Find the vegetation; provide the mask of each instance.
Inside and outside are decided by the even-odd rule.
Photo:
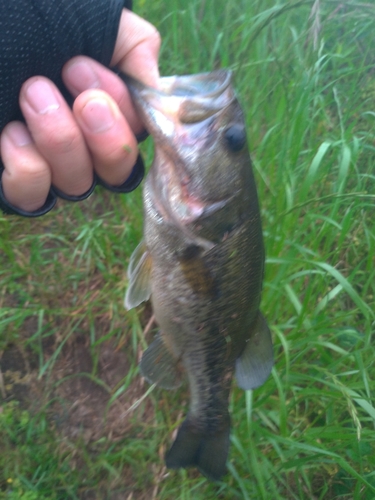
[[[122,306],[127,283],[126,269],[130,255],[141,237],[142,213],[140,190],[127,196],[117,196],[98,188],[89,200],[76,205],[60,201],[52,213],[35,221],[3,216],[0,220],[0,346],[1,366],[0,391],[0,499],[41,500],[68,499],[153,499],[164,500],[213,499],[374,499],[375,491],[374,331],[375,327],[375,133],[375,7],[372,2],[327,0],[273,1],[141,0],[135,4],[135,11],[156,25],[164,38],[160,61],[163,75],[195,73],[226,66],[233,69],[236,89],[244,109],[261,204],[267,257],[262,309],[273,331],[276,361],[271,377],[262,388],[246,393],[235,387],[231,399],[233,430],[228,474],[220,484],[211,484],[195,471],[166,471],[162,457],[187,408],[187,388],[173,392],[147,388],[138,375],[137,361],[152,334],[142,334],[150,314],[148,307],[127,313]],[[153,160],[150,139],[142,149],[147,165]]]

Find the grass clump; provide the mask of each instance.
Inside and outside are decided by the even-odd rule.
[[[374,159],[375,75],[373,67],[375,8],[371,3],[302,1],[287,2],[255,1],[170,1],[138,2],[135,9],[158,27],[164,40],[160,58],[162,74],[184,74],[224,67],[233,68],[236,88],[244,110],[261,203],[267,258],[262,308],[274,334],[276,361],[271,377],[263,387],[246,394],[235,387],[231,400],[233,428],[229,472],[222,483],[213,486],[193,471],[168,472],[164,467],[163,456],[170,443],[172,431],[186,412],[187,392],[168,393],[157,389],[139,402],[148,387],[141,384],[137,369],[138,356],[145,345],[141,327],[151,313],[147,310],[126,313],[122,307],[129,256],[141,237],[142,213],[139,191],[121,198],[98,189],[90,200],[78,205],[60,204],[52,213],[35,222],[4,217],[0,222],[0,344],[2,377],[0,497],[27,499],[81,498],[234,499],[373,499],[375,495],[375,414],[373,388],[375,373],[373,353],[375,316],[375,232],[373,220],[375,195]],[[143,151],[148,165],[153,157],[149,143]],[[16,375],[5,368],[20,359]],[[89,393],[99,417],[95,419],[95,409],[83,400]],[[22,402],[18,406],[10,401],[12,393]],[[111,367],[123,367],[116,374]]]

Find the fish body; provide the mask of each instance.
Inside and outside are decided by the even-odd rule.
[[[265,320],[259,310],[264,269],[264,249],[257,193],[247,146],[244,118],[231,84],[231,73],[225,69],[209,73],[189,76],[161,78],[159,89],[153,89],[131,79],[126,80],[134,103],[155,143],[155,158],[144,185],[144,239],[134,252],[128,270],[130,284],[125,299],[125,306],[129,309],[150,298],[160,332],[143,355],[140,366],[142,374],[148,381],[170,389],[180,385],[183,372],[187,373],[191,397],[189,412],[166,456],[166,464],[170,468],[195,466],[210,479],[219,480],[225,472],[229,446],[230,422],[228,403],[232,379],[236,375],[238,385],[244,389],[252,389],[264,383],[272,368],[273,356],[271,335]]]

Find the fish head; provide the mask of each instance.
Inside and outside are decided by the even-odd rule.
[[[198,219],[221,207],[244,187],[244,169],[250,169],[250,160],[247,147],[245,124],[241,108],[237,100],[231,82],[232,76],[229,70],[218,70],[213,72],[195,75],[167,77],[160,78],[159,88],[152,88],[130,78],[125,79],[136,107],[149,133],[153,136],[155,143],[155,157],[151,172],[153,193],[169,214],[184,224]]]

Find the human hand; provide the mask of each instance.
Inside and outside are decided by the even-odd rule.
[[[92,185],[94,170],[105,183],[115,186],[123,184],[130,174],[137,158],[138,150],[135,135],[143,131],[143,127],[133,108],[125,84],[118,76],[97,62],[85,56],[79,56],[72,59],[64,66],[62,74],[65,85],[76,99],[71,110],[55,85],[45,77],[35,76],[25,82],[20,93],[20,106],[26,122],[11,122],[2,130],[0,150],[5,169],[2,175],[3,194],[10,203],[21,210],[31,212],[43,207],[52,184],[62,192],[70,196],[79,196],[88,191]],[[122,14],[115,48],[111,63],[122,71],[152,86],[156,86],[159,74],[157,62],[160,45],[160,37],[156,29],[146,21],[125,9]]]

